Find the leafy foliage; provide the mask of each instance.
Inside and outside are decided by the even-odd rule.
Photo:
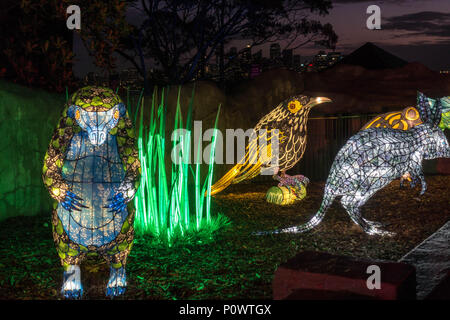
[[[6,1],[1,4],[3,29],[1,28],[0,35],[2,42],[0,46],[0,53],[5,62],[3,76],[11,79],[15,82],[26,85],[42,87],[55,91],[62,92],[65,86],[71,87],[73,83],[72,64],[73,60],[72,43],[72,35],[66,27],[65,13],[67,1],[50,2],[45,0],[33,1]]]
[[[65,88],[74,89],[74,77],[72,71],[72,64],[74,60],[73,45],[73,33],[77,31],[89,53],[94,59],[94,63],[99,67],[109,72],[116,67],[114,52],[120,52],[124,47],[122,39],[130,33],[131,28],[125,19],[127,1],[117,0],[106,1],[98,0],[69,0],[53,1],[45,0],[31,1],[27,0],[17,1],[10,1],[2,1],[0,5],[3,28],[1,28],[0,36],[3,40],[0,46],[0,57],[7,61],[6,66],[0,66],[0,76],[7,77],[18,83],[45,88],[52,91],[62,92]],[[69,5],[79,5],[81,10],[81,30],[68,30],[66,26],[67,15],[66,10]]]
[[[94,1],[88,0],[79,0],[77,1],[68,1],[72,4],[78,4],[82,12],[82,27],[78,32],[85,47],[93,58],[95,65],[104,70],[110,72],[117,67],[117,60],[114,53],[118,53],[127,56],[124,51],[127,39],[132,31],[132,27],[126,20],[126,11],[131,1],[127,0]]]

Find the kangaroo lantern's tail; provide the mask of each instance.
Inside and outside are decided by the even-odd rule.
[[[318,211],[307,223],[298,226],[294,226],[286,228],[269,231],[262,231],[254,233],[256,235],[267,235],[271,234],[290,233],[302,233],[310,230],[316,227],[322,221],[324,217],[326,212],[331,205],[334,199],[334,196],[325,196]]]

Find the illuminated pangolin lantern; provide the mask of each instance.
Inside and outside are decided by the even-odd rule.
[[[123,294],[127,285],[125,270],[126,260],[132,245],[134,232],[133,226],[134,210],[131,204],[127,205],[133,198],[139,183],[140,169],[133,125],[120,98],[110,89],[98,87],[86,87],[77,91],[67,102],[55,131],[44,159],[43,174],[44,183],[48,189],[51,197],[55,200],[52,222],[53,235],[57,251],[64,269],[64,277],[62,293],[66,298],[80,298],[83,293],[80,276],[80,264],[87,255],[100,255],[110,264],[110,276],[107,286],[106,295],[113,296]]]

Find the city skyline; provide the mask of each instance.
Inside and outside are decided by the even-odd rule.
[[[323,17],[314,17],[324,23],[331,23],[339,37],[335,51],[347,54],[353,51],[367,42],[371,42],[409,62],[420,62],[434,71],[447,70],[450,66],[448,55],[450,51],[450,1],[446,2],[435,0],[403,0],[399,1],[387,0],[379,1],[357,0],[333,0],[334,7],[330,10],[330,14]],[[83,77],[90,71],[96,71],[95,67],[77,35],[75,35],[73,48],[75,53],[74,74],[79,77]],[[366,21],[369,16],[366,12],[367,7],[373,4],[378,5],[381,10],[381,30],[369,30],[366,26]],[[311,59],[322,48],[311,43],[294,51],[302,56],[302,59]],[[270,43],[253,47],[254,52],[262,50],[262,56],[269,57]],[[246,47],[247,40],[234,40],[226,47]],[[128,63],[118,58],[119,69],[125,69],[132,66]],[[136,21],[136,11],[130,11],[129,15]]]

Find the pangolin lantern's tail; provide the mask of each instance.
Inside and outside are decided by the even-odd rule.
[[[325,195],[320,207],[317,213],[306,223],[298,226],[294,226],[282,229],[279,229],[271,231],[266,231],[256,232],[255,235],[267,235],[271,234],[290,233],[302,233],[310,230],[316,227],[322,220],[325,216],[326,212],[333,202],[335,195]]]

